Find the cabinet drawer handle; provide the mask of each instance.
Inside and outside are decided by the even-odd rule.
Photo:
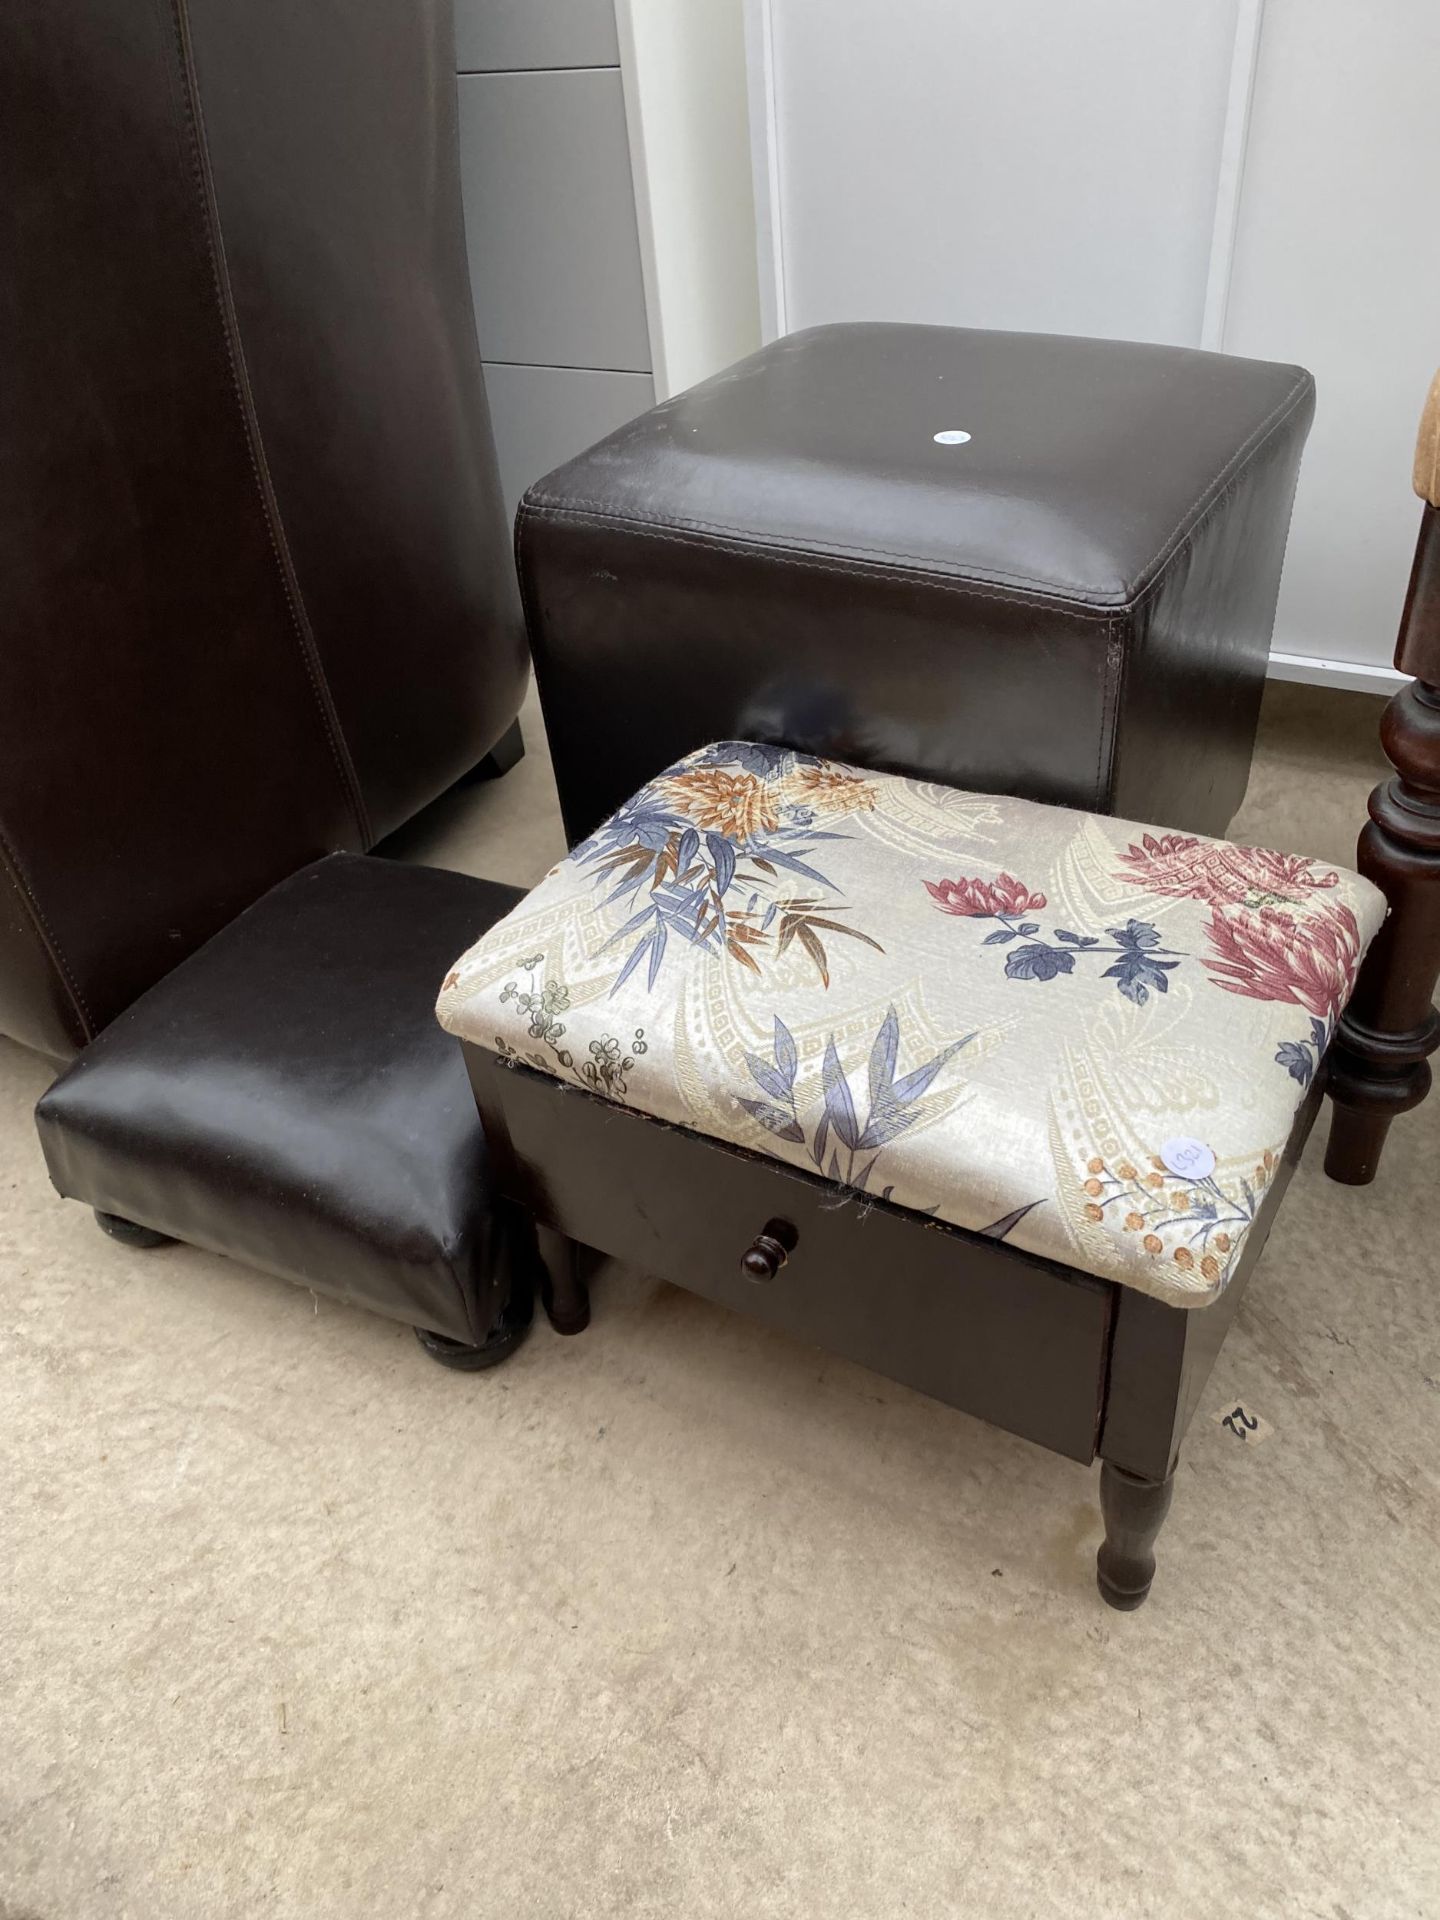
[[[760,1285],[773,1280],[797,1243],[798,1235],[791,1223],[771,1219],[756,1237],[742,1258],[741,1267],[747,1278]]]

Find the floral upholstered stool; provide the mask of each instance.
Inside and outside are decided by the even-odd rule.
[[[444,982],[437,1013],[464,1045],[500,1186],[552,1233],[552,1318],[577,1329],[588,1315],[576,1247],[596,1248],[801,1335],[1074,1458],[1103,1458],[1100,1589],[1112,1606],[1136,1607],[1148,1591],[1180,1439],[1317,1108],[1319,1063],[1386,902],[1367,880],[1308,860],[1057,808],[868,773],[770,746],[728,742],[695,753],[648,784],[467,953]]]

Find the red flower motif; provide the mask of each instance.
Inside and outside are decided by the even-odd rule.
[[[1218,957],[1204,961],[1216,984],[1240,996],[1265,1001],[1295,1002],[1327,1021],[1338,1015],[1350,993],[1362,948],[1356,918],[1348,907],[1326,902],[1300,920],[1280,909],[1214,911],[1208,933]]]
[[[1032,892],[1012,875],[1002,872],[991,882],[976,877],[923,883],[942,911],[962,917],[989,917],[1022,914],[1042,909],[1048,904],[1044,893]]]
[[[1263,848],[1243,847],[1176,834],[1155,837],[1146,832],[1139,847],[1132,844],[1120,859],[1131,871],[1116,875],[1157,895],[1199,899],[1212,906],[1233,905],[1259,906],[1281,902],[1303,903],[1318,889],[1334,888],[1340,877],[1335,870],[1321,872],[1309,858]]]

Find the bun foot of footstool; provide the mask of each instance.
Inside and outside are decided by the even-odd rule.
[[[429,1356],[442,1366],[462,1372],[482,1371],[500,1365],[518,1349],[530,1332],[530,1317],[528,1313],[522,1321],[512,1323],[507,1312],[481,1345],[471,1345],[420,1327],[414,1329],[417,1340]]]
[[[151,1249],[175,1243],[172,1236],[154,1230],[121,1216],[95,1209],[94,1218],[103,1232],[120,1243],[136,1249]]]
[[[1153,1546],[1170,1507],[1173,1491],[1173,1474],[1160,1481],[1152,1481],[1106,1462],[1102,1465],[1100,1491],[1106,1534],[1097,1556],[1097,1582],[1102,1598],[1113,1608],[1126,1611],[1138,1608],[1147,1599],[1156,1569]]]

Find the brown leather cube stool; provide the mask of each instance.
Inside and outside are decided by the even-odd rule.
[[[61,1195],[85,1201],[114,1236],[143,1247],[181,1239],[415,1326],[432,1357],[467,1370],[496,1363],[515,1349],[529,1327],[537,1263],[532,1226],[492,1192],[486,1150],[458,1044],[434,1025],[434,983],[451,958],[516,904],[519,890],[459,874],[339,853],[302,869],[263,897],[114,1020],[41,1098],[36,1119],[50,1174]]]
[[[517,542],[529,627],[568,835],[579,840],[660,766],[718,737],[757,740],[837,757],[881,770],[1213,833],[1224,832],[1246,786],[1296,476],[1313,409],[1313,381],[1299,368],[1160,346],[892,324],[839,324],[792,335],[637,419],[528,490],[518,518]]]

